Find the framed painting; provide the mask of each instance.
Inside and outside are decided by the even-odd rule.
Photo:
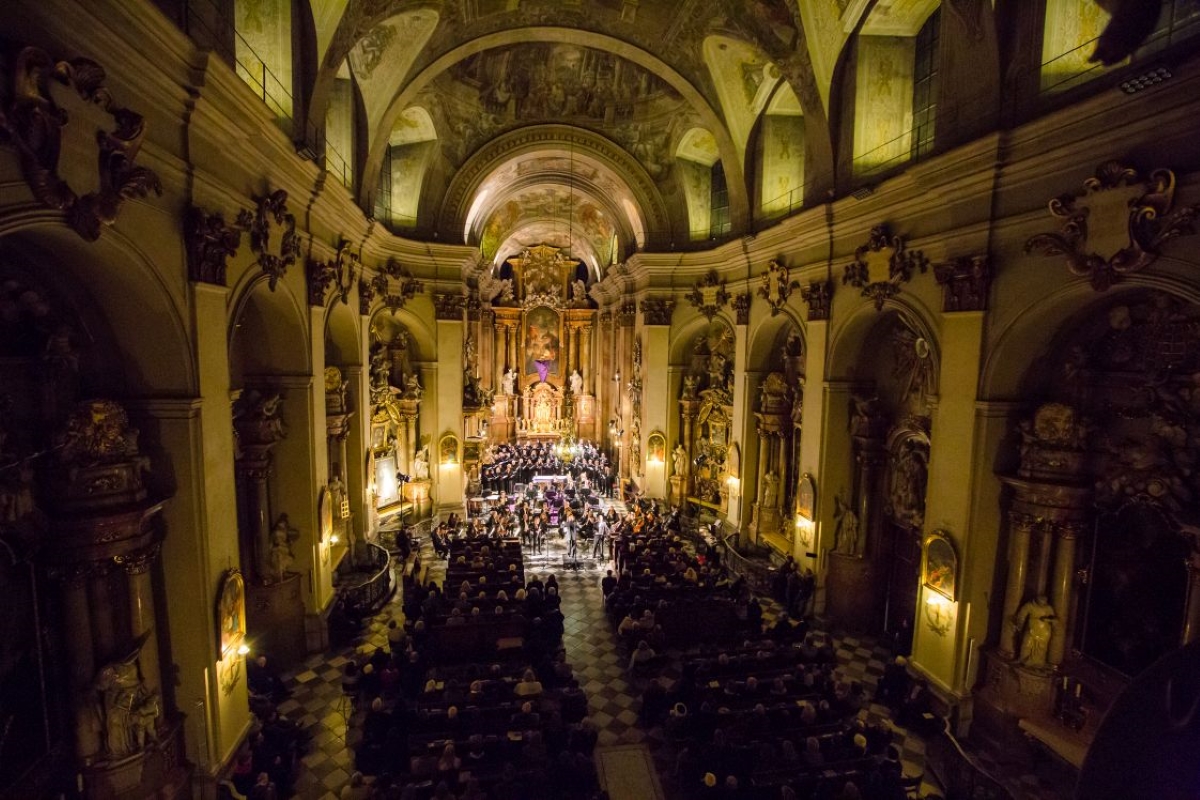
[[[398,479],[395,455],[389,455],[384,457],[377,457],[375,461],[375,482],[377,493],[377,505],[382,506],[398,499]]]
[[[647,442],[647,457],[649,462],[660,464],[665,461],[666,439],[662,433],[657,431],[649,435]]]
[[[526,374],[536,373],[544,383],[548,374],[559,374],[560,319],[558,313],[547,306],[539,306],[527,311],[525,322],[525,355],[524,370]]]
[[[441,439],[439,443],[439,463],[443,465],[455,464],[459,462],[459,440],[454,434],[445,434]]]
[[[926,538],[924,548],[924,560],[922,573],[924,585],[942,595],[950,601],[954,601],[956,596],[957,558],[953,544],[945,532],[937,529]]]
[[[218,608],[217,608],[219,640],[219,651],[223,660],[236,653],[243,643],[246,635],[246,620],[244,579],[240,571],[231,568],[223,577],[218,595]]]
[[[812,477],[809,473],[803,473],[797,488],[796,501],[796,510],[797,514],[810,522],[814,520],[815,504],[815,486]]]

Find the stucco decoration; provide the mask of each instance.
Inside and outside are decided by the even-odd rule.
[[[65,212],[68,225],[87,241],[97,241],[104,226],[114,225],[122,205],[129,199],[162,194],[161,181],[151,169],[134,165],[146,130],[142,115],[117,105],[105,85],[106,71],[93,60],[79,58],[57,62],[41,48],[27,47],[20,50],[8,68],[6,85],[0,83],[0,142],[11,144],[18,152],[25,181],[41,204]],[[99,168],[97,190],[80,195],[58,173],[62,136],[70,121],[67,110],[54,99],[52,88],[56,83],[73,89],[81,99],[98,107],[111,117],[114,128],[95,132]]]
[[[249,230],[251,250],[257,255],[257,264],[268,277],[270,290],[274,291],[277,283],[286,273],[288,268],[294,264],[300,253],[300,239],[296,231],[296,219],[287,209],[288,192],[281,189],[258,199],[256,211],[242,210],[237,219],[238,225]],[[270,252],[272,228],[280,228],[278,252]]]
[[[842,283],[861,288],[861,296],[872,298],[877,310],[882,310],[885,301],[898,294],[902,285],[910,280],[915,269],[923,273],[928,270],[928,261],[920,251],[906,249],[903,237],[891,235],[885,223],[872,228],[868,243],[856,249],[855,261],[845,267]]]
[[[694,285],[692,290],[686,296],[690,303],[710,321],[727,305],[731,297],[730,293],[725,289],[725,281],[721,279],[716,271],[712,270]]]
[[[360,305],[360,313],[364,315],[369,313],[371,303],[376,296],[381,297],[383,304],[393,315],[415,296],[423,292],[423,283],[411,276],[406,268],[398,260],[390,259],[378,269],[376,275],[368,280],[364,278],[359,281]]]
[[[329,262],[310,260],[308,264],[308,272],[307,276],[310,306],[323,306],[327,292],[332,288],[341,303],[348,303],[350,290],[354,287],[361,265],[358,255],[352,252],[348,241],[342,240],[339,245],[334,259]]]
[[[1050,214],[1063,221],[1059,232],[1035,235],[1026,242],[1024,250],[1045,255],[1065,255],[1069,271],[1075,276],[1088,277],[1095,291],[1104,291],[1120,280],[1123,275],[1140,271],[1154,262],[1166,242],[1178,236],[1195,234],[1200,205],[1185,206],[1172,211],[1176,183],[1174,173],[1168,169],[1155,169],[1143,180],[1135,169],[1112,160],[1099,166],[1093,176],[1084,181],[1082,191],[1060,195],[1049,202]]]

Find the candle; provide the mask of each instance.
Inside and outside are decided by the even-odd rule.
[[[1075,697],[1078,698],[1081,696],[1082,683],[1076,683],[1075,688]]]

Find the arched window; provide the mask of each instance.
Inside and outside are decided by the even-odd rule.
[[[234,13],[236,69],[238,76],[252,88],[274,112],[281,127],[290,133],[293,105],[292,0],[236,0]]]
[[[937,2],[920,2],[908,7],[908,14],[882,13],[877,9],[864,25],[856,42],[854,109],[854,176],[864,176],[886,171],[932,152],[936,104],[940,16]]]
[[[354,86],[350,74],[348,63],[344,63],[332,88],[326,119],[325,134],[325,167],[332,177],[338,180],[348,189],[353,190],[354,180]]]

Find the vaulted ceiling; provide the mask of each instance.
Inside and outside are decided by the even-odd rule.
[[[642,246],[663,248],[689,239],[686,162],[707,169],[719,160],[726,174],[733,230],[743,229],[751,214],[751,192],[745,177],[755,127],[766,112],[804,117],[809,162],[830,154],[827,105],[837,57],[865,12],[883,20],[929,13],[935,0],[475,0],[310,0],[320,69],[308,116],[315,126],[323,122],[334,80],[348,68],[362,94],[367,150],[363,175],[377,176],[388,152],[406,154],[393,169],[420,170],[419,198],[409,197],[418,217],[443,240],[469,242],[498,260],[542,241],[568,248],[597,270]],[[361,188],[364,201],[375,188],[368,179]]]

